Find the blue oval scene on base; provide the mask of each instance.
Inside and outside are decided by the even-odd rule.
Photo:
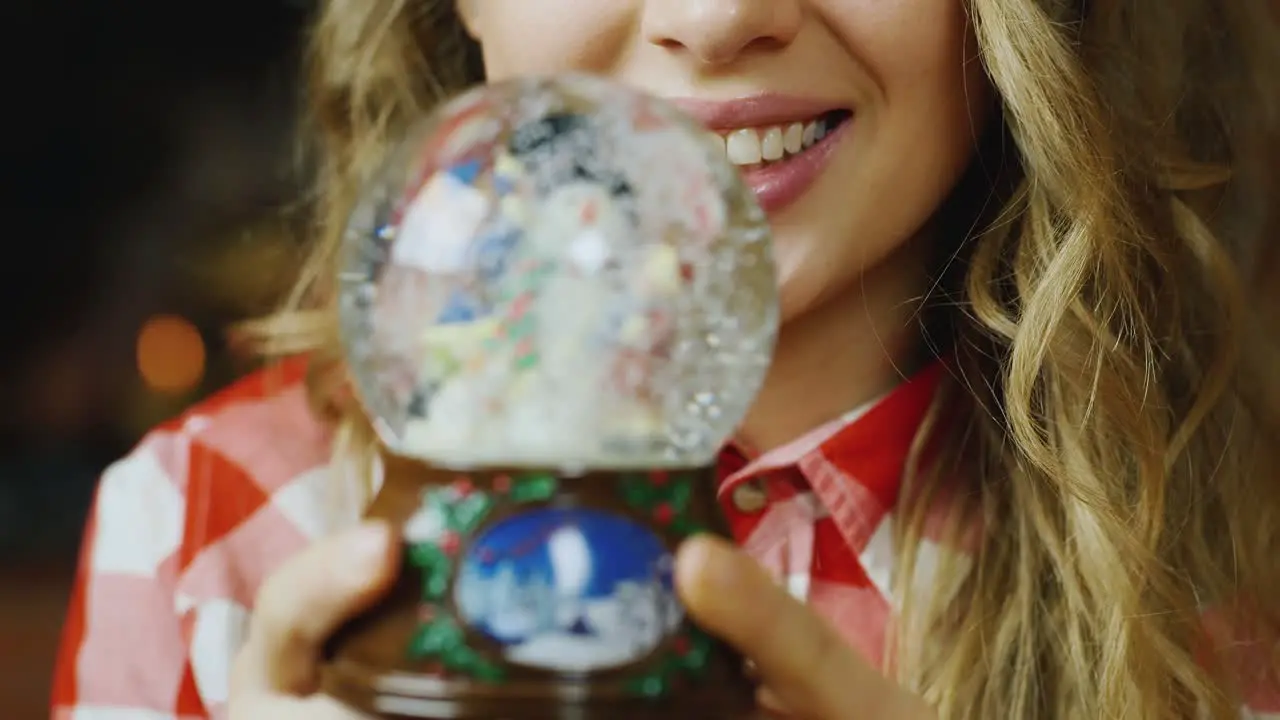
[[[671,554],[654,533],[630,519],[595,510],[545,508],[516,515],[495,523],[476,537],[461,560],[453,596],[461,620],[501,644],[508,663],[562,672],[587,672],[623,666],[649,655],[680,623],[684,615],[674,593]]]

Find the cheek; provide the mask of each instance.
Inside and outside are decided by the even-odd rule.
[[[784,268],[790,268],[783,291],[792,299],[791,314],[860,282],[864,274],[920,234],[956,185],[975,152],[990,102],[990,93],[972,41],[963,5],[957,0],[827,0],[827,20],[864,82],[851,138],[814,201],[778,225],[789,236],[781,238],[780,259]]]
[[[923,97],[939,100],[960,97],[959,93],[945,92],[962,83],[969,67],[977,56],[964,0],[824,0],[826,18],[854,61],[858,63],[878,88],[881,102],[888,103],[913,102]]]
[[[842,4],[862,11],[846,29],[848,44],[873,80],[877,90],[862,114],[863,138],[876,146],[868,149],[879,171],[896,180],[891,191],[924,198],[947,192],[971,157],[985,117],[990,95],[962,0],[854,0]]]
[[[892,126],[880,130],[900,134],[917,133],[921,146],[946,157],[969,153],[985,118],[990,92],[963,4],[958,0],[915,0],[911,2],[889,3],[911,7],[892,23],[886,19],[877,35],[866,40],[873,70],[881,80],[882,93],[876,108],[881,118]]]
[[[876,145],[866,169],[882,178],[881,186],[901,199],[900,235],[926,223],[952,190],[973,157],[990,112],[991,93],[962,4],[957,0],[918,0],[896,3],[917,8],[897,22],[886,26],[871,48],[883,91],[867,116],[867,139]]]
[[[629,2],[618,0],[476,0],[478,11],[476,26],[482,46],[487,76],[494,81],[516,76],[578,71],[608,74],[618,54],[619,43],[625,42],[634,14]]]

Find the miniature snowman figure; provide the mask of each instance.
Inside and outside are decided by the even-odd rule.
[[[630,230],[607,188],[587,181],[561,186],[540,204],[523,248],[529,253],[520,262],[526,273],[508,307],[509,331],[505,339],[511,346],[518,371],[510,389],[506,441],[538,455],[548,452],[574,452],[574,448],[590,447],[601,430],[608,410],[607,385],[608,360],[599,341],[607,326],[607,310],[615,304],[618,291],[603,275],[612,258],[613,248],[625,241]]]

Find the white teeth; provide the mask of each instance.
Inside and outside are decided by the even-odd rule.
[[[730,131],[716,137],[725,144],[728,159],[736,165],[747,166],[779,161],[790,155],[798,154],[823,139],[829,132],[826,119],[820,118],[806,123],[797,122],[782,126],[759,128],[746,128]]]
[[[766,130],[761,141],[762,159],[765,161],[776,161],[782,159],[784,152],[783,132],[780,128],[774,127]]]
[[[799,153],[804,147],[803,137],[804,127],[804,123],[793,123],[787,127],[783,137],[784,148],[787,153],[794,154]]]
[[[751,129],[741,129],[733,132],[727,136],[727,152],[729,161],[737,165],[751,165],[760,163],[762,159],[762,150],[760,140],[756,131]]]

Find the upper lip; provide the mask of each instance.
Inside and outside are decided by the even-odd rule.
[[[760,94],[727,101],[712,101],[693,98],[668,98],[672,103],[713,131],[778,125],[806,121],[830,112],[848,108],[839,103],[826,100],[774,94]]]

